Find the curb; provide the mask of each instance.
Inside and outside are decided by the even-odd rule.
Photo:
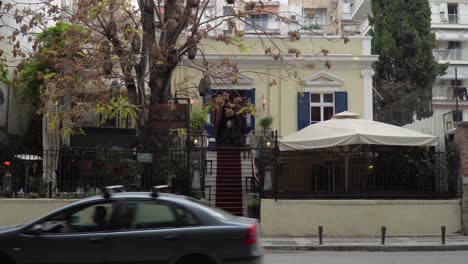
[[[291,246],[276,246],[268,245],[262,247],[268,251],[356,251],[379,252],[386,252],[407,251],[405,252],[414,251],[468,251],[468,245],[411,245],[407,246],[401,245],[313,245]]]

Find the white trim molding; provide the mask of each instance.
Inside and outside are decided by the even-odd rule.
[[[221,88],[227,86],[231,87],[244,86],[252,86],[255,81],[255,79],[246,75],[247,74],[238,73],[236,75],[238,79],[236,84],[232,84],[231,80],[225,79],[220,79],[211,77],[212,86],[213,86],[215,90],[217,88]]]
[[[362,69],[371,67],[374,62],[378,60],[378,55],[347,55],[333,54],[325,56],[323,55],[305,55],[298,58],[291,56],[287,56],[283,57],[283,60],[274,61],[271,57],[264,55],[251,55],[227,53],[225,54],[205,54],[204,58],[209,62],[214,62],[222,60],[224,58],[229,58],[231,62],[235,63],[239,66],[248,67],[252,67],[267,66],[271,68],[284,68],[286,64],[291,67],[297,67],[302,68],[306,65],[315,64],[315,69],[326,69],[325,61],[329,61],[334,69],[339,68],[357,68]],[[183,59],[180,66],[188,65],[198,69],[203,62],[200,56],[198,56],[193,62],[187,59]]]
[[[339,87],[343,86],[344,82],[343,80],[336,76],[327,72],[323,71],[317,73],[310,76],[303,81],[304,86],[309,87]]]
[[[364,118],[368,120],[373,120],[373,87],[372,78],[374,74],[375,73],[373,69],[362,69],[361,72],[361,76],[362,74],[364,85],[363,83],[364,97],[363,99],[364,103]]]
[[[305,87],[304,90],[305,92],[316,93],[327,93],[343,91],[344,90],[336,87]]]

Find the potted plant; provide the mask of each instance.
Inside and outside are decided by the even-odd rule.
[[[199,108],[194,108],[190,116],[190,128],[193,130],[203,130],[206,125],[210,125],[206,118],[207,114],[206,112]]]
[[[271,130],[271,126],[273,122],[273,117],[269,115],[260,119],[260,126],[261,126],[263,130]]]
[[[254,218],[259,219],[260,215],[260,199],[258,194],[256,193],[252,195],[248,205],[248,215],[250,218]]]

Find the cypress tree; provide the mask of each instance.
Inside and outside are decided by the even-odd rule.
[[[374,85],[384,99],[378,100],[377,111],[377,120],[397,125],[403,125],[412,122],[414,117],[420,119],[432,116],[431,100],[432,96],[432,87],[437,75],[443,74],[446,69],[446,65],[439,65],[433,56],[432,49],[436,47],[436,41],[435,34],[431,32],[431,12],[428,0],[372,0],[372,9],[370,18],[372,41],[372,53],[380,56],[375,68],[376,72]]]

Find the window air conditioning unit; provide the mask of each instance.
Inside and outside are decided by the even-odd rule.
[[[295,15],[291,15],[290,18],[291,21],[297,21],[297,16]]]

